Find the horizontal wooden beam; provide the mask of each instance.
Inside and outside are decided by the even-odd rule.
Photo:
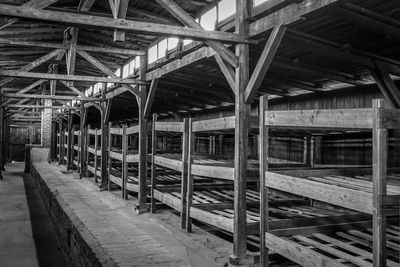
[[[1,95],[6,98],[22,98],[39,99],[43,99],[62,100],[67,100],[71,101],[72,100],[91,101],[101,101],[103,100],[95,97],[76,97],[72,96],[56,95],[50,95],[30,94],[21,94],[5,93]]]
[[[116,29],[128,31],[146,35],[171,37],[172,36],[195,39],[198,40],[214,40],[229,43],[250,43],[246,36],[240,35],[239,34],[216,31],[208,31],[191,29],[180,26],[174,26],[170,25],[131,20],[119,19],[82,14],[73,13],[68,10],[64,12],[56,11],[41,10],[30,8],[26,8],[22,7],[18,8],[14,6],[0,4],[0,15],[24,18],[34,19],[65,24],[73,26],[98,27],[109,29]]]
[[[145,52],[141,50],[135,50],[125,49],[113,47],[101,47],[82,45],[77,45],[76,50],[105,53],[122,54],[135,56],[141,56],[145,54]],[[67,45],[54,43],[44,42],[27,41],[21,40],[16,40],[4,38],[0,38],[0,44],[14,45],[17,46],[40,47],[44,48],[63,49],[67,49],[70,47]]]
[[[11,104],[6,107],[11,108],[18,108],[35,109],[80,109],[80,107],[66,106],[52,106],[34,105],[23,105]],[[12,110],[9,110],[9,112],[12,112]]]
[[[92,76],[68,75],[59,74],[39,73],[16,71],[0,70],[0,76],[9,77],[28,78],[32,78],[50,80],[78,81],[89,82],[113,83],[122,84],[130,84],[144,85],[148,84],[144,81],[134,79],[112,78]]]

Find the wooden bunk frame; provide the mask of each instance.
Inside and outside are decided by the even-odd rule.
[[[99,159],[98,161],[99,153],[101,157],[101,149],[99,145],[99,136],[101,139],[101,130],[95,129],[90,129],[90,127],[88,127],[86,140],[87,140],[86,158],[87,160],[86,177],[89,177],[89,173],[91,173],[94,175],[95,183],[98,183],[98,179],[99,177],[98,172],[102,173],[101,172],[101,167],[99,170]],[[93,148],[90,144],[90,135],[94,136],[94,146]],[[93,166],[90,165],[91,161],[90,159],[90,155],[94,156],[93,157]]]
[[[400,128],[400,110],[385,108],[384,100],[373,100],[373,108],[354,109],[318,110],[284,111],[272,111],[268,110],[267,96],[262,96],[260,100],[260,180],[261,192],[260,203],[261,207],[260,212],[261,221],[260,225],[261,259],[264,265],[268,262],[268,248],[300,264],[310,266],[339,266],[335,261],[320,255],[306,246],[302,246],[295,242],[277,237],[270,232],[268,221],[269,216],[268,193],[271,188],[298,195],[306,196],[310,198],[362,212],[372,214],[373,230],[373,266],[386,266],[386,221],[388,216],[399,216],[400,186],[387,185],[388,130]],[[315,177],[327,175],[356,173],[365,174],[366,169],[340,170],[307,170],[278,172],[269,170],[268,161],[268,135],[269,128],[286,128],[314,130],[330,130],[343,129],[372,131],[373,151],[372,182],[364,181],[358,186],[348,178],[329,183]],[[313,179],[299,178],[303,176],[314,177]],[[348,186],[342,186],[345,182]]]

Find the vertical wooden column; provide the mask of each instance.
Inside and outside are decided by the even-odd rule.
[[[384,107],[384,100],[374,100],[373,103],[373,145],[373,216],[373,267],[386,267],[386,218],[382,214],[380,202],[381,197],[387,194],[386,183],[386,178],[388,147],[388,134],[387,129],[382,128],[380,120],[380,115],[381,111]]]
[[[60,153],[59,164],[63,164],[64,160],[64,155],[65,147],[64,145],[65,141],[65,137],[63,127],[63,122],[61,119],[60,122],[59,126],[60,132]]]
[[[51,136],[50,153],[50,162],[54,162],[56,157],[57,143],[57,137],[56,124],[53,120],[51,123]]]
[[[259,175],[260,181],[260,266],[268,266],[268,249],[266,249],[265,234],[268,230],[269,207],[268,194],[268,189],[265,182],[265,173],[268,169],[268,153],[269,155],[268,146],[268,129],[265,125],[265,112],[268,108],[268,96],[260,96],[259,113],[259,165],[260,171]]]
[[[72,154],[72,141],[73,135],[72,122],[73,117],[71,111],[69,111],[68,117],[67,134],[68,132],[67,139],[67,160],[66,164],[67,170],[69,170],[71,166]]]
[[[219,155],[223,155],[224,153],[224,135],[220,134],[222,135],[219,135],[219,142],[218,140],[219,144]]]
[[[0,151],[0,180],[2,180],[3,179],[2,172],[4,168],[5,152],[5,148],[4,135],[5,131],[4,122],[4,115],[5,111],[3,106],[1,109],[0,107]]]
[[[80,113],[80,132],[79,141],[80,139],[79,146],[79,166],[80,164],[79,171],[80,177],[81,179],[84,175],[86,171],[86,163],[87,165],[86,156],[87,143],[86,138],[86,128],[85,123],[86,123],[85,119],[86,117],[84,106],[84,102],[81,102]]]
[[[152,142],[151,167],[151,213],[154,213],[156,210],[155,199],[154,194],[154,190],[156,190],[157,186],[157,177],[155,160],[155,156],[157,152],[157,134],[156,130],[157,114],[154,113],[152,119]]]
[[[103,109],[101,115],[101,182],[100,189],[105,191],[108,187],[107,166],[108,152],[107,147],[108,149],[108,131],[109,133],[108,126],[108,121],[105,117],[105,109]]]
[[[77,159],[77,169],[78,173],[80,173],[81,165],[81,158],[80,160],[81,155],[80,152],[82,147],[81,142],[81,137],[82,133],[80,129],[78,130],[76,131],[78,131],[77,140],[78,141],[77,144],[77,152],[76,150],[77,156],[76,155]]]
[[[304,142],[304,154],[303,159],[304,163],[306,166],[310,166],[312,165],[312,161],[311,161],[313,156],[312,155],[312,149],[311,138],[310,136],[306,136]]]
[[[97,171],[98,163],[98,159],[97,155],[98,151],[98,131],[99,130],[95,129],[95,134],[94,138],[95,142],[94,147],[94,175],[95,183],[98,183]]]
[[[85,151],[86,156],[85,154],[86,163],[88,166],[90,159],[89,147],[90,145],[90,125],[87,125],[86,128],[86,147],[87,147]],[[88,177],[89,177],[89,170],[86,166],[85,172],[85,176]]]
[[[233,249],[233,254],[230,258],[231,264],[240,264],[242,259],[246,258],[247,247],[246,220],[246,192],[247,170],[248,148],[248,123],[249,105],[245,105],[245,90],[249,80],[249,44],[238,44],[236,47],[236,55],[239,60],[239,64],[235,72],[235,130],[234,175],[234,218]],[[247,0],[236,0],[236,33],[244,35],[248,35],[248,24],[247,22],[249,9]]]
[[[189,120],[188,118],[184,118],[183,124],[182,141],[182,165],[181,188],[181,218],[180,216],[181,222],[181,228],[186,230],[187,210],[186,206],[187,202],[187,192],[188,170],[188,165],[189,143]]]
[[[75,127],[72,126],[71,129],[71,135],[70,144],[71,148],[70,159],[70,167],[71,169],[74,164],[75,154]]]
[[[195,136],[193,132],[193,119],[189,117],[188,122],[188,139],[187,144],[188,142],[187,155],[187,188],[186,199],[187,197],[186,204],[186,231],[188,232],[192,232],[192,222],[190,214],[192,204],[193,194],[193,176],[191,173],[191,169],[193,162],[193,157],[195,141]]]
[[[61,152],[62,146],[62,123],[60,119],[58,122],[58,163],[61,164],[61,158],[62,150]]]
[[[128,199],[127,190],[128,170],[127,156],[128,150],[128,139],[126,131],[127,127],[124,123],[123,127],[122,138],[122,198],[127,199]]]
[[[147,120],[145,117],[145,113],[144,111],[146,102],[147,94],[147,89],[145,85],[140,85],[138,90],[140,90],[138,99],[139,117],[139,178],[139,182],[138,203],[136,207],[137,214],[140,214],[147,211],[147,182],[146,184],[147,176]],[[147,60],[147,54],[143,55],[145,56],[140,56],[140,62],[139,79],[145,80],[146,76]]]
[[[110,156],[110,152],[112,147],[112,137],[110,129],[111,129],[112,125],[112,124],[110,121],[108,125],[109,130],[108,141],[108,152],[109,150],[107,162],[108,162],[107,174],[108,180],[108,189],[109,191],[112,190],[111,175],[112,164],[112,160]]]

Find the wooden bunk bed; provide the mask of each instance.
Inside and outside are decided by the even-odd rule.
[[[182,122],[160,122],[156,121],[156,116],[153,116],[152,139],[152,147],[157,148],[157,136],[161,133],[169,133],[173,132],[182,136],[182,149],[181,153],[161,153],[155,149],[151,156],[152,168],[151,182],[152,209],[154,212],[154,207],[155,199],[171,207],[180,212],[181,218],[181,227],[190,232],[191,224],[191,218],[193,218],[225,231],[232,232],[233,226],[233,220],[232,216],[228,218],[224,216],[224,210],[232,215],[233,209],[232,197],[229,192],[232,192],[233,188],[234,170],[233,161],[222,157],[211,157],[203,155],[194,154],[193,147],[196,134],[230,133],[234,128],[234,117],[227,117],[215,119],[196,121],[192,121],[192,119],[186,119]],[[168,169],[178,171],[181,175],[182,179],[178,180],[176,186],[159,186],[159,174],[156,168],[161,166]],[[258,161],[254,159],[250,159],[248,163],[249,179],[249,194],[256,194],[258,175]],[[204,190],[214,191],[217,194],[213,204],[208,204],[206,209],[197,206],[198,195],[204,196],[208,194]],[[278,165],[287,166],[303,166],[302,161],[301,163],[271,158],[270,160]],[[225,201],[221,201],[221,196],[223,200],[225,195]],[[193,207],[192,201],[196,202]],[[207,197],[212,199],[212,195]],[[249,213],[249,217],[254,216]]]
[[[393,222],[398,223],[400,196],[400,168],[387,169],[388,141],[388,130],[400,128],[400,110],[385,108],[383,100],[374,100],[373,108],[355,109],[281,111],[269,111],[266,96],[260,99],[260,185],[262,189],[260,197],[260,224],[261,260],[264,265],[268,260],[268,249],[304,266],[373,266],[398,266],[399,256],[399,243],[398,226],[389,224]],[[293,170],[279,171],[270,169],[267,159],[268,149],[269,131],[279,131],[279,129],[299,131],[303,130],[317,134],[328,131],[367,131],[372,132],[373,168],[352,168]],[[341,227],[332,232],[335,237],[328,237],[319,231],[323,228],[316,228],[312,231],[300,235],[295,233],[284,237],[274,234],[269,225],[271,211],[268,197],[271,189],[277,190],[305,197],[367,214],[370,222],[362,227],[356,223],[349,234],[343,235]],[[368,241],[360,241],[360,236],[364,236]],[[327,219],[326,224],[332,223]],[[396,242],[393,246],[393,237]],[[363,246],[361,250],[357,245]]]
[[[101,131],[97,129],[90,129],[88,126],[87,135],[87,145],[86,156],[87,162],[86,173],[86,177],[89,177],[91,173],[94,177],[96,183],[98,183],[100,176],[101,170],[99,162],[99,158],[101,154],[101,148],[99,144],[100,142],[101,135]],[[93,136],[94,141],[92,144],[91,140],[91,136]]]

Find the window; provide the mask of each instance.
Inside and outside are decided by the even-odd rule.
[[[171,50],[176,48],[179,41],[179,39],[177,38],[168,38],[168,50]]]
[[[189,44],[193,42],[193,40],[187,39],[183,41],[183,44],[184,46]]]
[[[157,57],[158,59],[164,57],[165,57],[167,49],[167,44],[168,46],[167,39],[166,39],[162,40],[162,41],[158,43],[158,57]]]
[[[261,4],[269,0],[254,0],[254,6],[260,5]]]
[[[217,17],[217,10],[215,6],[214,8],[213,8],[201,16],[200,21],[200,25],[206,30],[210,31],[215,30],[215,28]]]
[[[156,61],[158,57],[157,52],[158,52],[157,49],[158,49],[157,45],[153,45],[155,46],[150,47],[148,51],[148,62],[149,64],[154,62]]]
[[[122,77],[124,78],[128,77],[130,73],[129,72],[129,63],[127,64],[123,67]]]
[[[223,0],[218,3],[218,21],[221,21],[236,13],[236,1],[234,0]]]
[[[135,62],[135,69],[139,69],[140,67],[140,58],[136,57]]]
[[[136,58],[132,60],[131,60],[129,64],[129,75],[134,74],[135,70],[135,62]]]
[[[116,76],[121,77],[121,69],[119,69],[121,68],[117,69],[114,73]]]

